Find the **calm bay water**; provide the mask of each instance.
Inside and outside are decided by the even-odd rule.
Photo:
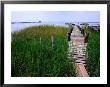
[[[68,27],[68,25],[67,25],[63,22],[44,22],[42,23],[17,23],[11,24],[11,32],[13,32],[18,31],[27,27],[35,26],[44,25],[50,25],[61,26]]]
[[[11,24],[11,32],[19,31],[19,30],[29,27],[33,26],[46,25],[50,25],[59,26],[70,27],[64,23],[66,22],[43,22],[41,23],[17,23]],[[100,23],[89,23],[90,26],[94,26]],[[74,23],[77,25],[78,25],[78,22]]]

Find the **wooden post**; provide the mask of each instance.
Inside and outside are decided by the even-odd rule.
[[[42,41],[41,43],[42,40],[40,36],[40,55],[39,53],[40,57],[42,55],[41,53],[42,45]]]
[[[54,39],[53,41],[53,36],[51,36],[52,46],[53,49],[53,43]]]
[[[41,36],[40,38],[40,46],[41,44]]]
[[[86,33],[84,42],[87,43],[88,42],[89,34],[90,33]]]

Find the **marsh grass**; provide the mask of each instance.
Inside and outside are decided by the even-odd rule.
[[[43,26],[35,26],[27,28],[17,32],[12,33],[11,51],[11,75],[14,77],[65,77],[76,76],[75,71],[75,67],[72,65],[74,64],[69,63],[69,61],[67,57],[67,53],[68,47],[67,39],[66,34],[67,36],[68,29],[64,27],[54,26],[50,26],[47,25]],[[51,37],[53,37],[53,44],[51,38]]]
[[[98,32],[88,29],[84,29],[86,30],[84,31],[89,33],[88,43],[87,48],[88,55],[87,62],[87,66],[88,72],[91,77],[99,77],[100,75],[100,32]]]

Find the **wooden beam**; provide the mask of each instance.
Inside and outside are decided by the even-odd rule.
[[[76,62],[75,66],[76,64],[76,69],[77,77],[89,77],[89,76],[85,68],[84,64],[77,64]]]

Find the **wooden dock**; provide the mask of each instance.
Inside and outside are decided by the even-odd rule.
[[[74,25],[73,30],[71,34],[71,38],[70,36],[71,39],[68,44],[69,44],[69,54],[68,58],[72,60],[75,60],[76,70],[77,76],[80,77],[89,77],[89,76],[86,69],[86,49],[87,43],[84,42],[85,37],[81,34],[81,32],[76,25],[75,27]]]

